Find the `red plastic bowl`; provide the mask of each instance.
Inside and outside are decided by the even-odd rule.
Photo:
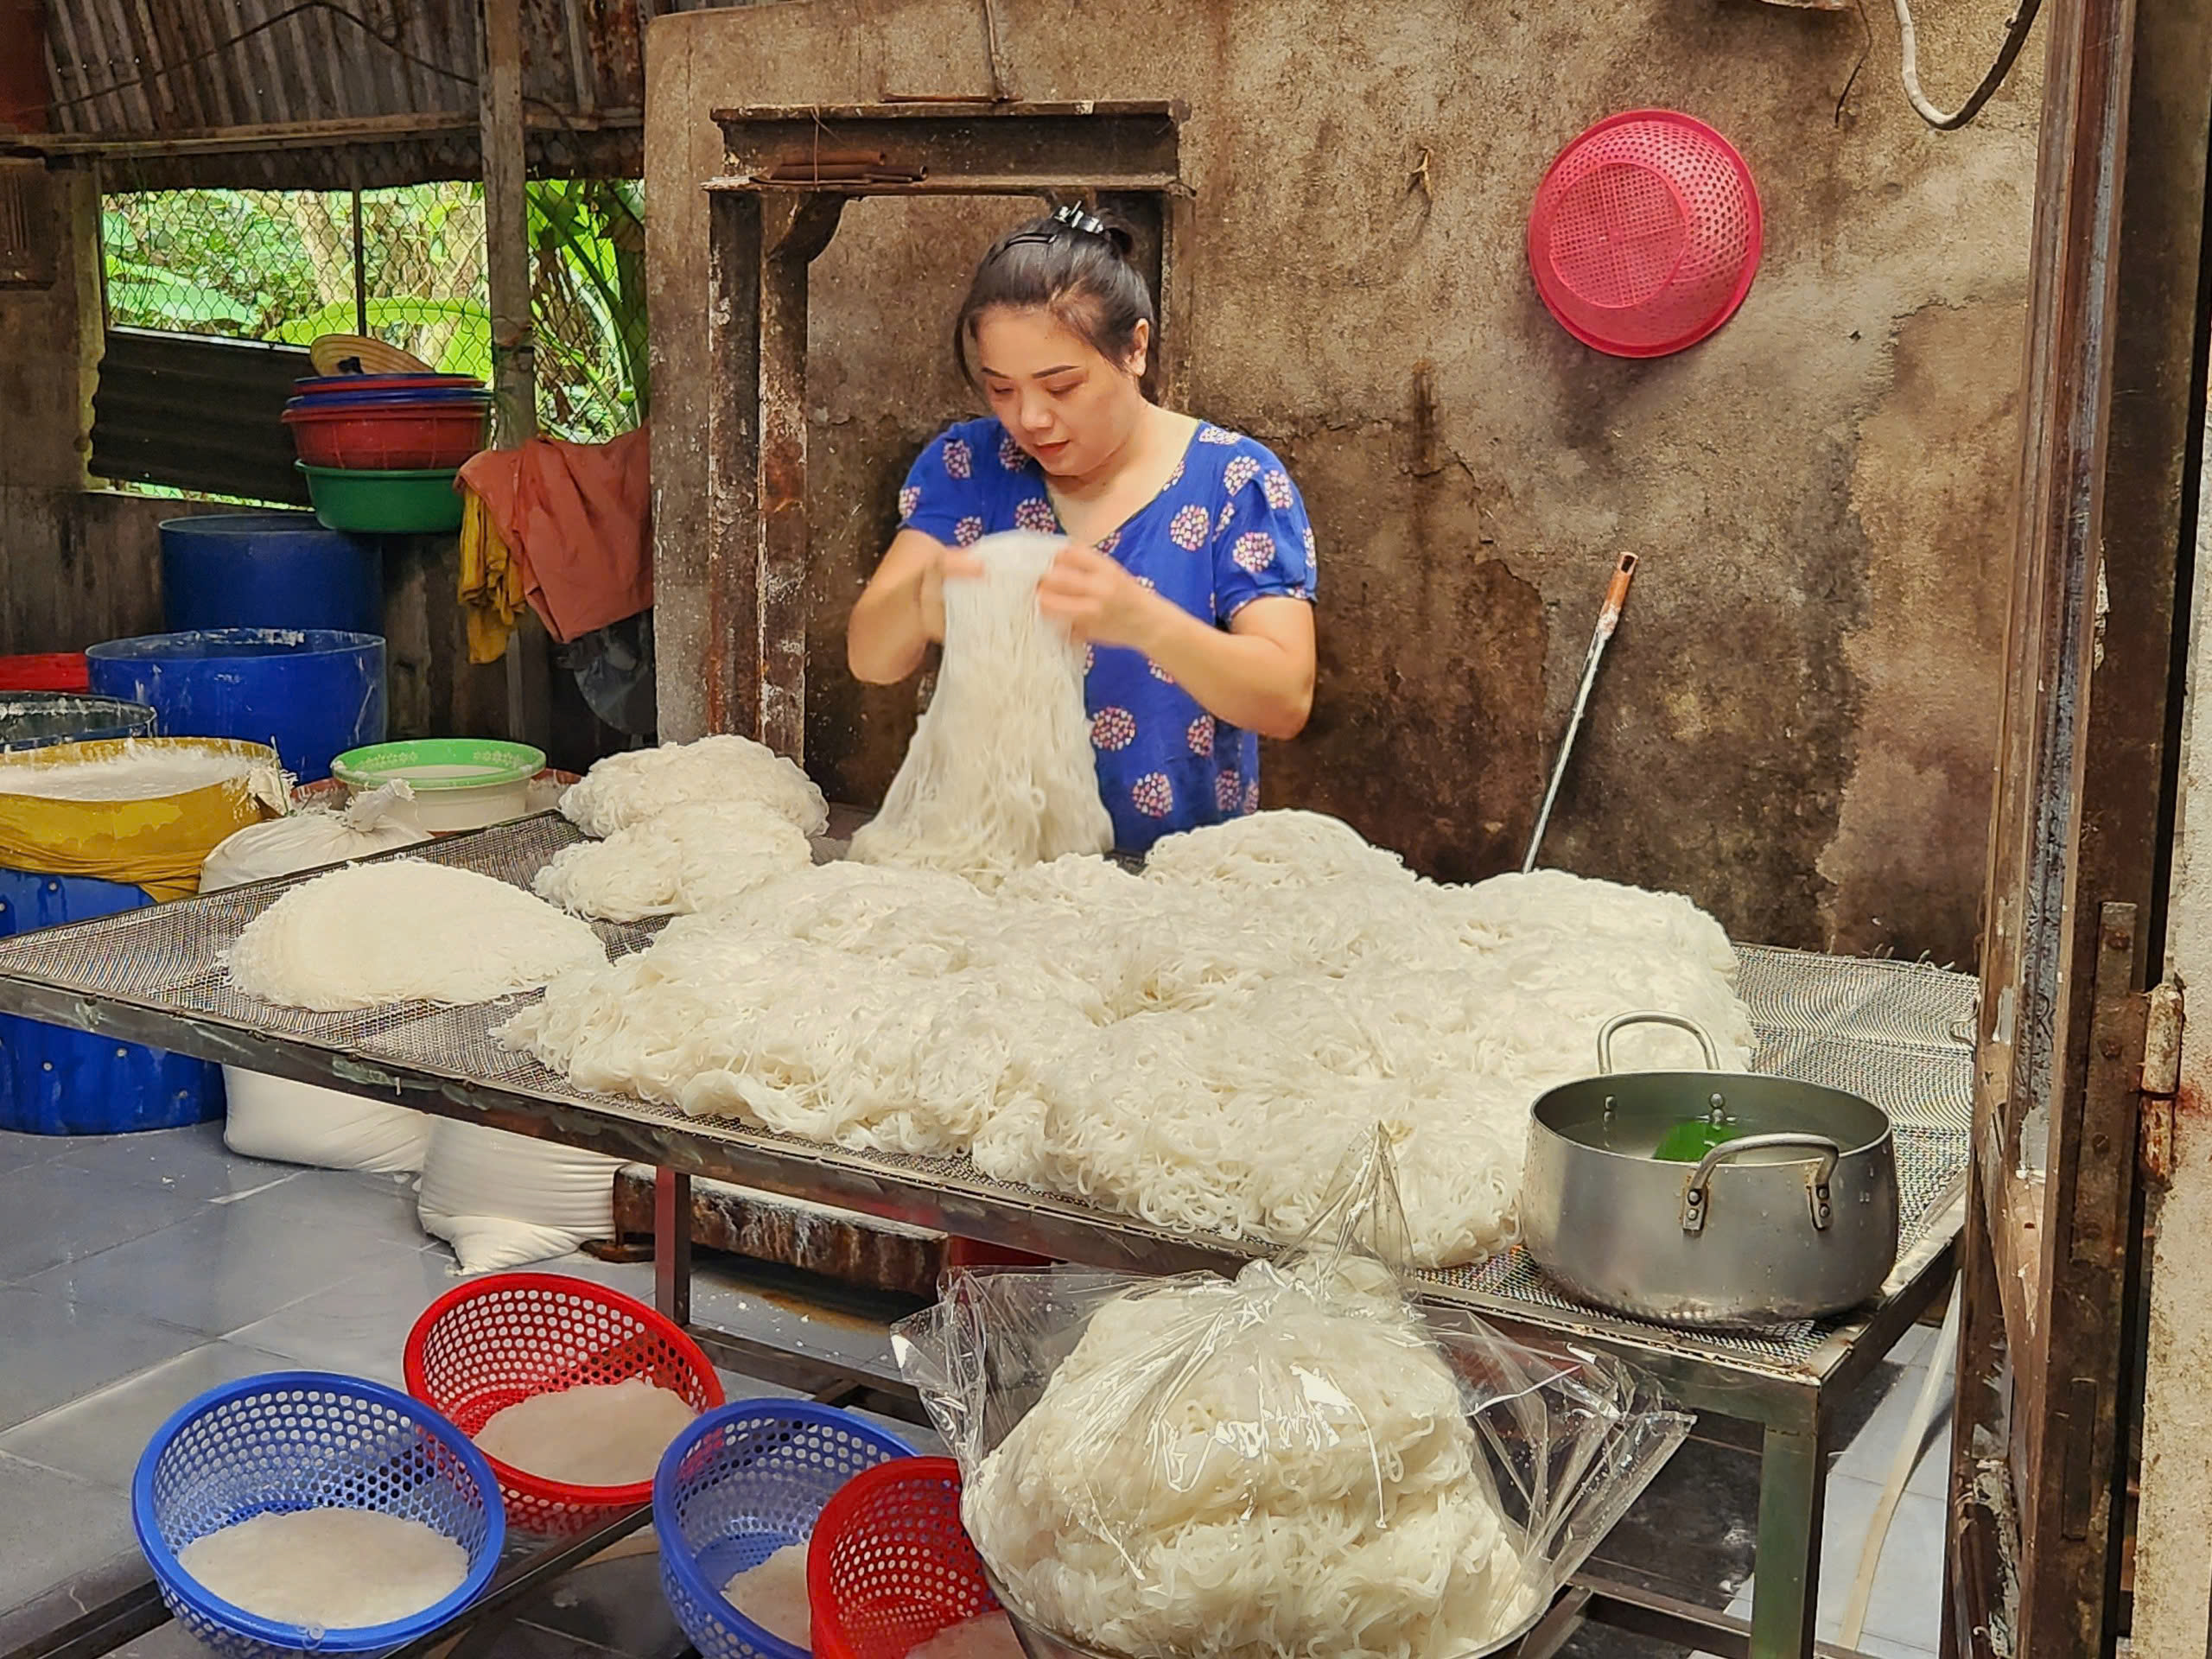
[[[1649,359],[1680,351],[1707,337],[1733,315],[1751,289],[1763,246],[1763,221],[1755,183],[1743,157],[1715,130],[1686,115],[1665,110],[1638,110],[1611,117],[1582,133],[1559,154],[1537,189],[1528,227],[1528,257],[1539,296],[1558,321],[1582,343],[1614,356]]]
[[[517,1273],[491,1275],[453,1289],[425,1310],[409,1333],[403,1356],[407,1391],[473,1437],[500,1410],[531,1396],[585,1383],[613,1383],[640,1375],[673,1390],[702,1413],[725,1403],[720,1378],[700,1347],[674,1324],[638,1300],[588,1281],[557,1274]],[[620,1487],[588,1487],[545,1479],[487,1457],[497,1477],[510,1525],[535,1534],[556,1536],[579,1534],[652,1500],[652,1478]]]
[[[483,448],[488,410],[480,404],[451,405],[352,406],[324,410],[310,406],[288,409],[282,417],[293,434],[299,459],[310,466],[376,470],[423,470],[458,467]]]

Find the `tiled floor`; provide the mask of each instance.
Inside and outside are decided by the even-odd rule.
[[[1875,1659],[1915,1659],[1939,1649],[1946,1547],[1945,1496],[1949,1468],[1949,1384],[1939,1395],[1936,1414],[1887,1529],[1858,1647]],[[1870,1522],[1924,1382],[1937,1332],[1923,1326],[1912,1332],[1866,1394],[1872,1412],[1832,1465],[1826,1510],[1817,1634],[1833,1641],[1858,1570]]]
[[[404,1336],[422,1309],[456,1281],[449,1252],[420,1233],[406,1182],[299,1169],[231,1156],[210,1127],[113,1139],[53,1139],[0,1133],[0,1618],[59,1584],[135,1554],[126,1487],[145,1440],[172,1410],[213,1385],[260,1370],[306,1365],[398,1381]],[[1756,1464],[1746,1453],[1693,1440],[1604,1549],[1605,1569],[1713,1606],[1747,1605]],[[491,1641],[473,1638],[454,1659],[669,1659],[682,1645],[663,1605],[649,1554],[597,1564],[546,1592]],[[1889,1459],[1918,1388],[1931,1332],[1917,1331],[1846,1414],[1846,1443],[1832,1471],[1822,1589],[1822,1635],[1832,1634]],[[1940,1438],[1922,1462],[1892,1526],[1861,1649],[1876,1659],[1916,1659],[1936,1649],[1944,1450]],[[698,1319],[868,1370],[886,1363],[880,1335],[851,1321],[802,1319],[758,1287],[702,1274],[695,1298]],[[549,1265],[651,1297],[651,1268],[570,1258]],[[1567,1650],[1585,1659],[1669,1653],[1591,1630]],[[179,1659],[197,1650],[169,1626],[126,1648],[116,1659]],[[734,1376],[725,1379],[733,1396],[783,1391]],[[907,1440],[936,1449],[922,1431],[898,1425]]]
[[[1589,1563],[1592,1573],[1748,1619],[1754,1580],[1758,1460],[1748,1449],[1709,1438],[1701,1425]],[[1867,1527],[1926,1374],[1936,1332],[1923,1326],[1910,1332],[1861,1389],[1838,1409],[1837,1448],[1831,1458],[1816,1624],[1820,1639],[1834,1642],[1866,1539]],[[1948,1390],[1887,1533],[1857,1651],[1873,1659],[1925,1659],[1938,1650],[1944,1536],[1942,1497],[1948,1457]],[[1563,1650],[1566,1659],[1703,1659],[1689,1651],[1586,1626]]]

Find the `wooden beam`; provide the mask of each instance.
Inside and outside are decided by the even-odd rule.
[[[767,250],[760,282],[760,411],[756,486],[759,502],[757,574],[759,631],[757,740],[794,760],[804,760],[809,531],[806,499],[807,429],[806,388],[809,265],[827,247],[839,223],[845,199],[829,194],[800,197],[789,203],[779,233]]]
[[[537,435],[535,357],[528,229],[526,132],[523,105],[523,31],[521,0],[484,0],[482,21],[485,61],[480,88],[490,327],[494,397],[494,442],[502,448],[518,447]],[[543,748],[550,738],[550,656],[548,639],[533,613],[524,614],[506,648],[509,737]]]
[[[2135,1243],[2129,1236],[2145,1003],[2141,992],[2141,919],[2133,904],[2110,903],[2098,908],[2097,951],[2083,988],[2091,1014],[2088,1069],[2080,1089],[2069,1091],[2066,1116],[2056,1128],[2041,1243],[2048,1319],[2033,1367],[2041,1387],[2015,1408],[2028,1433],[2025,1479],[2018,1494],[2027,1524],[2021,1558],[2023,1651],[2091,1654],[2101,1650],[2109,1580],[2115,1488],[2123,1481],[2127,1439],[2120,1430],[2122,1394],[2129,1381],[2120,1341]]]
[[[1184,100],[1053,100],[1001,102],[961,95],[936,97],[893,95],[873,104],[800,105],[779,105],[722,106],[711,109],[710,117],[719,124],[779,123],[912,121],[932,126],[947,117],[960,116],[1009,121],[1027,126],[1039,118],[1080,118],[1086,120],[1164,117],[1178,126],[1189,114]]]
[[[805,168],[829,155],[878,155],[889,170],[921,175],[906,192],[1007,189],[1024,181],[1046,188],[1060,179],[1105,189],[1171,188],[1179,175],[1179,108],[1172,105],[1016,105],[1000,106],[869,106],[844,109],[793,107],[715,111],[724,135],[727,172],[740,177],[757,179],[786,167]]]
[[[32,132],[0,139],[13,152],[41,155],[111,157],[198,155],[337,147],[453,135],[480,128],[480,111],[431,111],[302,122],[252,124],[156,133],[106,133]],[[583,114],[531,110],[524,112],[522,126],[532,134],[620,132],[642,130],[642,111],[615,109]]]
[[[1990,1195],[1991,1245],[2007,1332],[2020,1344],[2032,1344],[2037,1338],[2045,1274],[2043,1250],[2046,1182],[2041,1173],[2007,1172],[2000,1182],[1985,1181],[1985,1192]]]
[[[707,436],[708,543],[705,577],[707,622],[703,654],[703,714],[707,733],[757,735],[760,723],[760,620],[757,574],[760,542],[759,481],[762,372],[760,334],[763,202],[756,193],[726,193],[710,197],[708,315],[709,406]]]
[[[1961,1243],[1961,1328],[1950,1444],[1942,1618],[1939,1632],[1940,1659],[1975,1659],[1999,1648],[1992,1627],[2001,1629],[2008,1652],[2014,1614],[2007,1593],[2017,1560],[2018,1529],[2006,1479],[1990,1478],[1986,1461],[2008,1441],[2012,1417],[2005,1319],[1985,1171],[1979,1161],[1969,1169],[1968,1209]]]
[[[483,160],[488,289],[496,411],[495,440],[501,448],[515,447],[536,434],[535,364],[531,319],[522,75],[523,51],[521,0],[483,0],[484,67],[479,120]]]
[[[2130,1325],[2139,1248],[2133,1207],[2142,991],[2165,958],[2164,907],[2176,802],[2170,743],[2179,727],[2178,643],[2206,334],[2202,295],[2212,85],[2212,16],[2202,7],[2115,0],[2053,0],[2047,20],[2012,593],[1988,880],[1976,1169],[1987,1217],[1967,1292],[1955,1469],[1970,1478],[1994,1431],[2006,1440],[2012,1478],[1959,1497],[1956,1625],[1946,1639],[1968,1644],[1980,1626],[2008,1626],[2014,1652],[2098,1652],[2110,1626],[2127,1440],[2116,1426],[2136,1408]],[[2024,1164],[2047,1170],[2032,1274],[2024,1232],[2031,1191],[2010,1173]],[[2009,1421],[1991,1420],[1983,1408],[2001,1391],[2011,1395]],[[2019,1515],[2018,1550],[2004,1538],[2008,1508]],[[2000,1310],[2005,1341],[1981,1341]]]
[[[802,194],[851,196],[944,196],[1077,194],[1095,188],[1191,196],[1193,188],[1170,175],[1154,173],[1116,174],[1105,179],[1082,172],[1042,173],[1008,172],[906,178],[772,177],[764,174],[735,175],[707,181],[709,190],[746,190],[776,194]]]

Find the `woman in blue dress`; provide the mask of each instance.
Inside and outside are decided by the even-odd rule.
[[[942,583],[980,569],[963,549],[984,535],[1022,528],[1070,538],[1038,587],[1039,608],[1086,645],[1085,693],[1099,785],[1121,850],[1141,854],[1162,835],[1251,812],[1258,804],[1258,737],[1292,738],[1308,719],[1315,675],[1315,540],[1300,495],[1278,457],[1253,439],[1153,403],[1143,385],[1156,327],[1152,295],[1128,258],[1128,236],[1080,210],[1065,207],[1003,236],[979,265],[954,325],[954,345],[963,372],[987,399],[991,415],[951,427],[924,449],[899,494],[900,528],[849,620],[849,663],[862,682],[892,684],[912,674],[943,633]]]

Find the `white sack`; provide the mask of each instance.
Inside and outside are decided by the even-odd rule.
[[[624,1160],[455,1120],[440,1119],[432,1126],[417,1209],[424,1230],[451,1243],[464,1272],[474,1273],[515,1268],[571,1253],[586,1239],[612,1235],[613,1178]]]
[[[423,1168],[430,1124],[423,1113],[367,1098],[226,1065],[226,1146],[239,1155],[325,1168],[392,1174],[417,1173]],[[423,842],[428,834],[391,817],[391,808],[409,792],[403,783],[365,792],[342,812],[313,808],[238,830],[213,849],[202,866],[200,892],[208,893],[296,874]]]

